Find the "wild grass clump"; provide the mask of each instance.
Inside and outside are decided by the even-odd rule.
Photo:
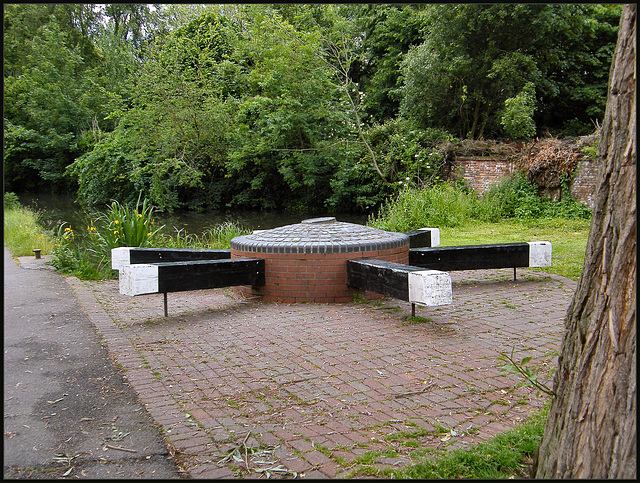
[[[530,469],[533,455],[543,435],[549,404],[546,408],[533,415],[529,421],[511,430],[496,436],[490,440],[473,446],[469,448],[453,450],[433,457],[427,457],[422,462],[404,469],[393,472],[393,477],[403,479],[486,479],[515,478],[530,478]]]
[[[438,227],[442,226],[451,227],[461,226],[469,217],[475,203],[475,195],[465,190],[453,183],[445,182],[430,186],[426,189],[420,189],[413,187],[406,187],[399,193],[395,199],[389,201],[382,206],[377,216],[370,217],[367,224],[383,230],[398,232],[405,232],[422,227]]]
[[[206,230],[202,235],[202,242],[206,247],[216,249],[226,249],[230,247],[230,243],[232,239],[238,236],[247,235],[252,233],[252,231],[243,227],[236,222],[227,221]]]
[[[42,255],[50,254],[54,246],[54,240],[52,236],[45,233],[44,229],[40,223],[40,214],[27,207],[23,206],[17,201],[17,197],[11,197],[10,195],[8,200],[6,196],[14,193],[5,193],[4,220],[4,246],[6,246],[14,257],[33,255],[33,249],[40,249]]]
[[[396,197],[383,205],[377,215],[369,218],[368,225],[389,231],[404,232],[423,227],[459,227],[472,220],[494,223],[509,219],[524,220],[549,220],[553,219],[590,220],[591,210],[583,204],[574,200],[567,194],[569,190],[564,188],[565,198],[560,201],[551,201],[538,195],[536,186],[521,175],[517,174],[507,179],[480,196],[460,183],[444,182],[421,189],[406,186]]]
[[[163,232],[155,239],[154,246],[166,248],[189,248],[226,249],[230,248],[230,243],[232,239],[238,236],[250,234],[252,231],[233,221],[226,221],[215,226],[205,229],[201,235],[186,232],[184,229],[178,229],[174,227],[174,234]]]
[[[488,222],[497,222],[504,219],[514,218],[522,220],[559,218],[566,219],[590,219],[591,211],[587,206],[572,199],[570,195],[570,191],[566,185],[562,188],[563,198],[557,202],[538,196],[538,188],[521,174],[517,173],[491,188],[478,199],[471,214],[471,218]]]

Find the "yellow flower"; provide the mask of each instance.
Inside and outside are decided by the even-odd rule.
[[[114,229],[113,234],[118,234],[118,232],[119,231],[115,230]]]
[[[114,220],[114,224],[117,224],[115,225],[119,224],[119,220]]]
[[[142,218],[144,216],[141,214],[137,214],[138,218]]]

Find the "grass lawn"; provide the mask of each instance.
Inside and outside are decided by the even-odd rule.
[[[530,477],[532,458],[543,434],[549,405],[533,416],[525,423],[513,429],[498,435],[490,440],[465,449],[450,450],[440,454],[425,458],[421,462],[401,470],[392,471],[394,478],[403,479],[521,479]]]
[[[447,227],[440,228],[440,246],[450,246],[503,243],[538,241],[547,241],[552,243],[552,267],[532,268],[531,270],[553,273],[573,280],[578,281],[581,274],[590,226],[590,220],[572,220],[560,219],[525,221],[512,219],[498,223],[486,223],[475,221],[465,223],[462,227],[451,228]]]
[[[14,257],[34,255],[32,249],[40,249],[42,255],[46,255],[52,252],[54,244],[54,240],[52,236],[45,234],[43,229],[39,223],[39,215],[27,207],[19,207],[9,208],[4,210],[4,246],[6,246]]]

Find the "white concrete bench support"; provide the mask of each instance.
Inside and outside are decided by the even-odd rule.
[[[242,285],[250,285],[259,286],[265,283],[264,259],[242,258],[230,259],[230,250],[153,249],[146,249],[130,247],[121,247],[112,250],[112,268],[119,270],[119,290],[122,295],[132,296],[155,293],[164,293],[164,312],[167,317],[167,292],[173,292],[208,289]]]
[[[425,270],[421,268],[407,265],[372,259],[352,259],[347,261],[348,285],[361,290],[366,290],[410,302],[412,306],[412,315],[415,315],[415,305],[428,306],[428,307],[452,304],[452,282],[448,273],[436,270]]]

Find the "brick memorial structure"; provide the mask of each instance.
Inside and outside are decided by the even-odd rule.
[[[407,265],[409,259],[410,237],[406,234],[389,232],[356,224],[336,221],[334,216],[304,220],[298,224],[284,226],[235,238],[230,242],[231,258],[261,258],[265,260],[265,284],[261,286],[246,286],[234,288],[243,295],[260,297],[264,301],[292,303],[302,302],[331,303],[351,302],[356,289],[347,285],[347,260],[369,258]]]

